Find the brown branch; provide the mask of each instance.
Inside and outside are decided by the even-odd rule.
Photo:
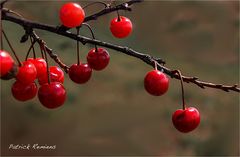
[[[237,84],[233,85],[229,85],[217,84],[208,82],[200,81],[199,81],[197,77],[194,77],[182,76],[184,82],[189,83],[193,83],[200,87],[201,88],[205,89],[204,88],[206,87],[218,89],[220,89],[226,92],[232,91],[239,92],[240,92],[240,89]],[[175,69],[174,71],[172,71],[173,75],[172,77],[177,79],[181,79],[179,77],[179,75],[175,74]]]
[[[131,10],[130,6],[136,3],[143,2],[143,0],[130,0],[130,1],[114,6],[115,7],[110,6],[100,11],[99,12],[92,15],[88,16],[84,19],[84,22],[87,22],[91,20],[97,20],[97,18],[106,14],[108,14],[115,11],[120,10],[124,10],[131,11]]]
[[[176,79],[180,79],[179,75],[178,75],[172,70],[160,64],[164,63],[164,61],[158,58],[153,57],[147,54],[141,53],[134,50],[130,48],[113,44],[106,42],[94,39],[91,39],[87,37],[83,36],[77,35],[69,31],[63,30],[58,27],[45,24],[43,24],[31,21],[21,18],[10,15],[9,13],[3,10],[3,20],[5,20],[10,21],[22,26],[26,31],[26,33],[32,34],[35,40],[37,40],[40,45],[44,45],[47,51],[51,58],[53,58],[56,63],[67,72],[68,72],[68,66],[67,66],[58,58],[56,54],[53,53],[52,49],[48,48],[45,42],[38,37],[32,30],[34,29],[38,29],[43,30],[50,32],[79,41],[83,44],[87,43],[101,46],[112,49],[136,58],[140,59],[147,64],[151,65],[153,68],[156,60],[158,62],[157,65],[158,69],[162,71],[171,77]],[[191,83],[195,84],[201,88],[209,87],[210,88],[220,89],[227,92],[230,91],[240,92],[240,88],[236,85],[227,85],[211,83],[209,82],[199,81],[197,77],[194,77],[182,76],[184,82]],[[136,2],[140,2],[137,0],[133,0],[128,2],[127,1],[127,7],[132,4]],[[95,13],[99,15],[97,17],[101,16],[110,12],[103,13],[105,14],[100,13],[102,14]],[[87,20],[92,20],[96,18],[95,16],[90,16],[92,17]],[[126,3],[122,4],[122,5],[126,4]]]
[[[68,73],[69,69],[69,67],[61,61],[59,57],[58,57],[56,53],[54,53],[52,49],[48,47],[45,41],[41,39],[40,38],[33,30],[31,34],[31,35],[34,39],[40,46],[41,50],[42,50],[46,51],[53,60],[67,73]]]

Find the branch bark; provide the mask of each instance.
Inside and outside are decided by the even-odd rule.
[[[52,49],[48,48],[45,42],[36,35],[32,30],[37,29],[43,30],[76,40],[80,41],[84,45],[87,43],[101,46],[112,49],[130,56],[140,59],[147,64],[151,65],[153,67],[155,66],[155,62],[157,62],[158,69],[165,73],[171,77],[176,79],[180,79],[179,75],[175,73],[175,70],[172,70],[160,64],[165,63],[161,58],[156,58],[147,54],[141,53],[130,48],[125,46],[121,46],[106,42],[94,39],[89,38],[84,36],[77,35],[65,29],[60,26],[54,26],[40,23],[31,21],[23,18],[14,16],[9,13],[7,9],[2,9],[2,19],[8,21],[9,21],[22,26],[26,31],[26,33],[32,34],[33,36],[39,43],[44,44],[47,49],[48,54],[68,73],[68,66],[61,62],[57,55],[53,53]],[[237,84],[233,85],[228,85],[218,84],[207,82],[201,81],[196,77],[182,76],[184,82],[188,83],[192,83],[196,85],[201,88],[209,87],[210,88],[220,89],[227,92],[231,91],[240,92],[240,89]],[[117,10],[132,10],[128,7],[135,3],[141,2],[141,0],[131,0],[131,1],[123,3],[114,7],[108,7],[95,14],[89,16],[85,18],[85,22],[92,20],[96,20],[99,17]]]

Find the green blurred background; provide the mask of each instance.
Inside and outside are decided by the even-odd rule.
[[[196,130],[188,134],[179,133],[173,126],[171,120],[172,113],[181,106],[181,100],[180,81],[171,78],[169,92],[163,96],[157,97],[151,96],[144,90],[143,81],[145,74],[153,68],[137,59],[109,49],[111,57],[110,64],[104,71],[98,72],[94,71],[91,79],[87,84],[81,85],[74,84],[66,74],[64,84],[67,91],[67,100],[64,106],[55,110],[48,110],[41,105],[37,98],[27,102],[20,102],[14,99],[11,93],[11,86],[15,80],[1,81],[1,143],[2,155],[64,155],[151,155],[168,156],[185,155],[226,155],[239,155],[239,94],[232,92],[228,93],[210,88],[204,90],[192,84],[184,84],[187,105],[197,107],[201,114],[201,124]],[[130,18],[134,26],[132,35],[125,39],[117,39],[112,36],[109,30],[109,24],[111,19],[117,15],[113,13],[90,22],[97,38],[105,41],[128,46],[138,51],[166,59],[168,68],[175,69],[180,69],[184,75],[197,76],[202,80],[232,85],[239,82],[239,1],[147,1],[143,3],[134,5],[132,12],[120,11],[120,14]],[[48,24],[59,25],[58,12],[64,1],[10,1],[5,6],[18,12],[28,19]],[[76,63],[76,42],[64,37],[43,31],[36,30],[40,37],[45,40],[50,47],[54,49],[64,62],[69,65]],[[19,42],[24,30],[20,26],[4,21],[3,26],[19,56],[23,60],[29,46],[29,41],[23,44]],[[41,150],[21,151],[7,149],[10,144],[36,144],[43,145],[57,145],[56,150]],[[82,61],[86,61],[85,57],[92,45],[87,45],[80,47]],[[103,6],[93,6],[86,9],[87,16],[97,11]],[[89,30],[82,28],[80,34],[90,36]],[[91,1],[78,2],[83,6]],[[8,47],[5,41],[5,48],[10,51]],[[51,60],[50,64],[55,65]]]

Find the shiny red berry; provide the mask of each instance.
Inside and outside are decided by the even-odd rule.
[[[14,64],[14,60],[12,58],[9,54],[9,53],[3,50],[0,50],[0,77],[1,77],[7,74],[12,68]]]
[[[76,27],[81,25],[84,20],[85,16],[85,12],[84,11],[80,5],[76,3],[74,3],[70,2],[65,4],[61,7],[60,12],[60,19],[63,25],[69,28],[71,28]]]
[[[66,97],[66,92],[64,87],[61,83],[57,82],[52,82],[49,84],[45,84],[41,86],[40,87],[38,93],[38,97],[41,104],[47,108],[52,109],[57,108],[63,105],[65,101]]]
[[[130,19],[127,18],[123,16],[120,16],[120,19],[117,17],[112,20],[110,24],[110,29],[113,35],[118,38],[124,38],[128,36],[132,31],[132,24],[130,20]]]
[[[37,77],[41,77],[40,76],[47,73],[47,66],[46,61],[42,58],[35,58],[37,59],[32,58],[28,58],[27,62],[28,61],[29,61],[34,64],[35,68],[36,66],[37,73]]]
[[[76,83],[81,84],[85,83],[90,79],[92,72],[92,70],[88,64],[82,64],[76,65],[78,64],[73,64],[69,69],[69,76],[72,81]]]
[[[198,127],[198,126],[200,122],[200,115],[197,109],[193,107],[189,107],[184,110],[182,109],[178,109],[177,112],[176,110],[172,116],[172,121],[175,128],[181,132],[186,133],[187,133],[193,130]]]
[[[35,82],[33,82],[29,84],[22,84],[21,82],[17,81],[12,85],[12,87],[11,92],[12,90],[12,96],[13,94],[14,98],[20,101],[26,101],[31,99],[35,97],[37,93],[37,86]]]
[[[55,66],[51,66],[49,69],[51,82],[58,82],[63,83],[64,81],[64,73],[59,67]],[[40,85],[42,85],[46,83],[48,83],[48,76],[46,72],[45,74],[41,75],[38,79]]]
[[[87,61],[89,65],[92,69],[97,70],[97,71],[102,70],[109,64],[110,58],[109,54],[106,50],[102,48],[98,48],[96,53],[96,49],[94,48],[91,50],[90,50],[87,56]]]
[[[37,71],[34,65],[35,64],[33,64],[29,61],[25,61],[21,64],[23,65],[19,67],[19,69],[18,73],[16,77],[17,80],[24,84],[29,84],[33,82],[36,78],[37,74]]]
[[[167,92],[169,85],[169,81],[167,76],[163,73],[157,70],[153,70],[149,72],[148,72],[146,76],[145,77],[144,82],[144,86],[147,92],[151,94],[151,95],[158,96],[162,95]]]

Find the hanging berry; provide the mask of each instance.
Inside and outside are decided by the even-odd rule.
[[[124,38],[128,36],[129,36],[132,31],[132,24],[130,20],[126,17],[122,16],[119,16],[113,19],[112,20],[110,24],[110,29],[113,35],[114,36],[118,38]]]
[[[33,64],[34,64],[35,67],[37,71],[37,78],[41,77],[42,75],[46,74],[46,61],[42,58],[34,58],[36,59],[32,58],[28,58],[27,61],[29,61]]]
[[[92,73],[92,69],[89,65],[88,63],[81,63],[80,60],[79,43],[79,41],[77,41],[77,51],[76,49],[77,55],[77,64],[73,64],[69,69],[69,76],[72,81],[79,84],[83,84],[87,82],[91,77]],[[79,27],[77,27],[77,35],[79,35]]]
[[[81,25],[84,20],[85,16],[85,12],[84,11],[80,5],[76,3],[69,2],[69,3],[64,4],[61,8],[59,13],[60,19],[63,25],[69,28],[71,28],[76,27]]]
[[[29,61],[25,61],[21,63],[23,64],[19,67],[18,75],[17,73],[16,79],[22,83],[25,84],[29,84],[31,83],[36,79],[37,75],[37,71],[34,65],[35,64],[33,64]]]
[[[184,94],[183,81],[181,73],[178,69],[177,71],[174,71],[179,75],[181,83],[182,95],[182,109],[179,109],[174,112],[172,116],[172,121],[174,126],[177,130],[181,132],[186,133],[190,132],[197,128],[200,122],[200,115],[197,109],[193,107],[188,107],[187,109],[185,102]]]
[[[14,61],[10,55],[9,54],[9,53],[3,50],[0,50],[0,77],[4,76],[5,75],[12,69],[14,65]]]
[[[166,93],[168,89],[169,85],[169,80],[167,76],[162,72],[157,69],[157,64],[155,60],[155,69],[147,73],[144,80],[144,86],[146,91],[150,94],[156,96],[160,96]]]
[[[18,100],[21,101],[26,101],[31,99],[35,97],[37,93],[37,86],[35,82],[33,82],[29,84],[24,84],[19,81],[16,81],[12,86],[11,90],[12,92],[13,97]]]
[[[57,82],[64,83],[64,72],[57,66],[52,66],[49,68],[50,78],[51,82]],[[48,80],[47,67],[45,73],[39,76],[38,81],[40,85],[42,85],[48,82]]]
[[[47,65],[47,83],[41,85],[38,91],[38,98],[42,105],[46,107],[46,108],[53,109],[57,108],[63,105],[66,99],[66,92],[64,86],[59,82],[51,82],[50,75],[50,73],[48,61],[47,57],[46,52],[45,46],[43,46],[45,58]]]

